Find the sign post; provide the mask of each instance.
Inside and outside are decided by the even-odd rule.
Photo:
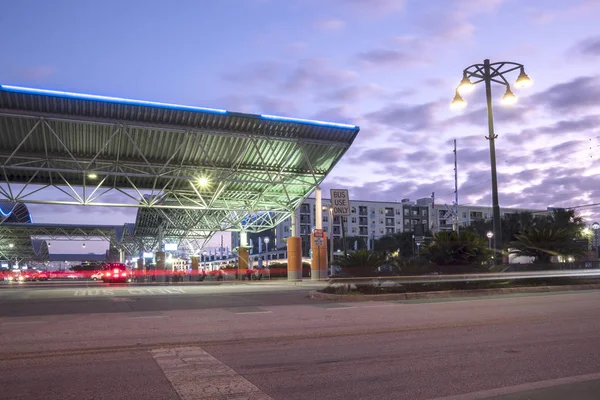
[[[342,244],[344,251],[344,255],[346,255],[346,245],[345,228],[343,218],[350,215],[350,203],[348,191],[347,189],[331,189],[330,192],[331,198],[332,216],[337,216],[341,218],[341,224]],[[330,241],[330,260],[331,260],[330,264],[332,265],[333,259],[333,249],[334,245],[333,236],[333,231],[329,233],[331,234]]]
[[[317,266],[317,271],[311,271],[311,280],[316,279],[322,279],[321,265],[320,267],[321,261],[321,248],[324,244],[324,231],[321,229],[313,229],[313,243],[316,248]],[[316,276],[314,278],[313,276],[316,272]],[[313,256],[314,258],[314,251]]]

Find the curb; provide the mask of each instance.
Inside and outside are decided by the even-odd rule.
[[[581,285],[547,286],[531,287],[524,287],[493,289],[458,290],[454,291],[419,292],[401,293],[374,295],[352,295],[323,293],[315,290],[309,292],[309,297],[313,299],[350,302],[379,301],[411,300],[422,299],[454,298],[461,297],[472,297],[513,294],[518,293],[535,293],[596,290],[600,290],[600,284],[583,284]]]

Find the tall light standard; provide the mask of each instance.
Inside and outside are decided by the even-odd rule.
[[[268,255],[268,245],[270,241],[269,237],[265,237],[264,240],[264,241],[266,248],[265,260],[266,262],[266,267],[268,267],[269,256]]]
[[[520,72],[515,83],[515,87],[519,88],[523,88],[531,85],[532,81],[527,75],[524,70],[524,65],[512,62],[500,62],[490,63],[490,59],[485,59],[483,64],[474,64],[463,70],[463,77],[455,92],[455,96],[451,104],[451,108],[464,108],[466,104],[461,95],[471,92],[474,88],[475,84],[482,82],[485,84],[489,135],[485,138],[489,140],[492,183],[492,188],[494,248],[501,251],[502,241],[500,211],[498,195],[498,190],[496,166],[495,144],[495,140],[498,136],[494,132],[493,114],[492,105],[491,83],[493,82],[505,85],[506,89],[505,93],[502,99],[502,103],[506,105],[514,104],[517,100],[505,75],[513,71],[520,70]],[[469,79],[474,78],[473,82]]]
[[[600,228],[600,223],[596,222],[592,223],[592,228],[594,232],[594,245],[595,249],[596,261],[597,263],[599,260],[599,248],[600,242],[599,238]]]
[[[492,238],[494,237],[494,233],[492,231],[488,231],[486,235],[488,239],[488,248],[491,252],[492,246]],[[491,265],[491,262],[490,263]]]

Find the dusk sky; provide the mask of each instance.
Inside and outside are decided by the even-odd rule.
[[[522,62],[535,85],[515,92],[520,101],[509,109],[499,104],[505,88],[494,84],[500,206],[538,208],[584,205],[600,200],[600,56],[600,0],[319,0],[91,1],[5,1],[0,14],[0,83],[218,108],[242,112],[274,114],[357,124],[362,129],[353,146],[328,178],[324,190],[334,187],[349,187],[351,199],[397,201],[403,198],[415,199],[436,193],[436,203],[452,203],[454,196],[453,139],[458,139],[459,203],[491,206],[491,191],[484,92],[482,83],[465,100],[470,104],[459,113],[448,108],[465,67],[485,60]],[[36,222],[121,223],[135,221],[134,210],[29,206]],[[581,209],[583,214],[595,219],[600,208]]]

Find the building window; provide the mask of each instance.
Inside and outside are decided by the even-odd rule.
[[[379,208],[379,214],[383,215],[384,213],[384,209],[383,208]]]
[[[328,227],[326,226],[322,228],[324,229],[323,230],[324,232],[328,232]]]
[[[418,210],[413,210],[412,213],[413,216],[418,216]]]
[[[394,234],[395,232],[394,233],[394,228],[387,227],[386,230],[386,234]]]
[[[393,226],[394,224],[394,218],[386,218],[385,221],[386,226]]]
[[[352,217],[351,221],[352,221],[353,224],[357,223],[357,218],[356,217]]]
[[[399,216],[402,214],[402,210],[399,208],[397,209],[396,210],[396,215]]]
[[[404,216],[409,216],[410,214],[410,210],[408,208],[404,208]]]
[[[398,219],[396,220],[397,222],[396,221],[397,225],[401,225],[402,221],[401,223],[401,219]]]
[[[467,217],[467,212],[463,212],[462,215],[463,219],[466,219]]]
[[[356,214],[356,207],[351,207],[351,212],[352,214]]]
[[[427,217],[427,209],[422,209],[422,215],[423,217]]]
[[[322,220],[324,221],[322,222],[328,222],[328,216],[326,215],[324,215]]]
[[[356,227],[352,227],[352,232],[354,235],[357,231]]]
[[[404,225],[407,226],[411,225],[410,224],[410,220],[406,219],[404,221]]]
[[[284,226],[284,232],[288,232],[289,231],[289,227],[287,226],[288,225]]]
[[[380,224],[383,224],[384,222],[383,218],[380,218],[379,221]]]

